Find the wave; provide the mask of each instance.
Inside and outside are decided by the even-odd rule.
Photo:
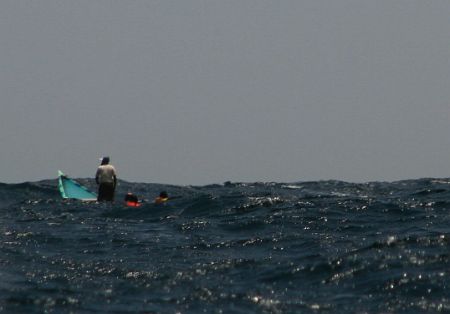
[[[450,237],[449,227],[450,187],[448,179],[420,179],[394,182],[351,183],[335,181],[281,183],[269,182],[216,184],[203,186],[182,186],[119,181],[115,203],[85,203],[74,200],[63,200],[59,194],[56,180],[0,185],[0,266],[0,293],[0,308],[6,312],[244,312],[249,313],[344,312],[430,312],[450,310],[448,298],[446,270],[450,263],[447,249]],[[140,208],[125,207],[122,199],[127,192],[135,192],[144,202]],[[173,198],[163,205],[154,204],[153,200],[163,189]],[[96,186],[92,179],[79,179],[88,188],[95,190]]]

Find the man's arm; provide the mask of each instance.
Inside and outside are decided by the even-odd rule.
[[[99,174],[100,170],[98,169],[97,168],[95,179],[96,183],[99,184]]]
[[[117,177],[115,168],[113,166],[113,172],[114,186],[115,188],[117,185]]]

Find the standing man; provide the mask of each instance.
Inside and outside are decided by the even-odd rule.
[[[95,179],[97,184],[99,185],[98,192],[98,196],[97,201],[114,201],[115,187],[116,189],[117,181],[116,171],[113,165],[110,164],[110,157],[103,157],[100,165],[97,170]]]

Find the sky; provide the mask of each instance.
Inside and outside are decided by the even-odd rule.
[[[59,169],[74,178],[93,177],[101,156],[109,155],[120,179],[135,182],[198,185],[217,183],[266,181],[287,182],[336,179],[353,182],[390,181],[428,177],[450,177],[450,1],[396,0],[171,0],[104,0],[38,0],[0,0],[0,182],[13,183],[55,178]]]

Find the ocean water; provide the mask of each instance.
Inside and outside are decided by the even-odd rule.
[[[205,186],[181,186],[120,182],[115,204],[103,204],[61,200],[54,180],[17,184],[0,184],[0,313],[374,313],[425,313],[450,311],[450,181],[446,179],[421,179],[396,182],[377,182],[358,184],[333,181],[287,183],[229,183]],[[132,191],[149,202],[138,208],[125,207],[121,201],[127,191]],[[166,190],[174,198],[165,205],[155,205],[150,202],[162,190]],[[95,189],[93,180],[81,179],[81,183]]]

